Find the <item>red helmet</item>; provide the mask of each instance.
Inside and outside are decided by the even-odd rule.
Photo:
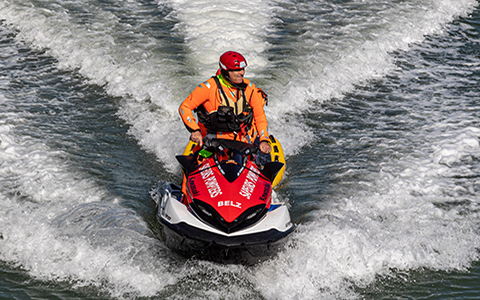
[[[239,53],[234,51],[230,51],[226,52],[220,56],[219,65],[221,69],[226,71],[239,70],[245,68],[247,65],[246,59]]]

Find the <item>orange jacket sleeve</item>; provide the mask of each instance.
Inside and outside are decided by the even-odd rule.
[[[183,122],[187,128],[189,132],[201,130],[193,113],[194,109],[207,102],[212,91],[212,85],[208,80],[198,85],[186,99],[182,103],[179,108],[179,112]]]
[[[251,108],[252,106],[253,112],[254,120],[258,135],[261,141],[265,140],[269,140],[268,128],[268,124],[266,116],[264,110],[265,100],[263,96],[264,95],[263,91],[259,88],[255,88],[253,85],[253,92],[251,96],[250,103]]]

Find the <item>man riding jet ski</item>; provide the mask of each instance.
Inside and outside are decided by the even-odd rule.
[[[245,58],[237,52],[229,51],[220,56],[220,68],[216,75],[197,86],[191,94],[184,100],[179,109],[183,122],[191,134],[190,141],[183,156],[176,156],[183,168],[184,177],[182,189],[172,184],[168,185],[162,198],[156,197],[159,208],[157,217],[164,226],[164,236],[167,246],[189,255],[228,262],[251,263],[268,257],[281,245],[282,239],[294,229],[285,203],[280,203],[272,194],[272,187],[280,181],[284,168],[284,158],[280,143],[267,132],[267,121],[263,108],[267,101],[266,94],[247,79],[243,78],[247,64]],[[198,123],[194,116],[193,112],[197,113]]]
[[[180,106],[179,112],[187,130],[192,133],[190,139],[201,147],[204,137],[235,140],[251,144],[258,138],[260,152],[270,153],[269,137],[267,129],[268,125],[263,107],[266,103],[267,97],[263,91],[250,81],[244,78],[245,70],[247,63],[244,57],[239,52],[229,51],[221,56],[219,62],[220,68],[216,75],[196,87]],[[197,123],[193,113],[197,112],[199,122]]]

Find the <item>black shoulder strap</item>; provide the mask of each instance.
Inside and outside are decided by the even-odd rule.
[[[245,90],[242,90],[243,104],[243,109],[245,110],[247,107],[247,102]],[[249,102],[248,105],[250,105]]]
[[[230,107],[228,99],[225,93],[217,76],[212,76],[212,77],[215,81],[219,90],[224,98],[226,103],[227,103],[227,106]]]

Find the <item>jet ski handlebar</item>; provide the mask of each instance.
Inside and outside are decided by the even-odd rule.
[[[205,139],[204,144],[204,149],[211,151],[211,150],[215,150],[234,149],[238,150],[247,155],[251,154],[255,154],[258,150],[258,148],[256,145],[242,142],[233,140],[219,139]]]

